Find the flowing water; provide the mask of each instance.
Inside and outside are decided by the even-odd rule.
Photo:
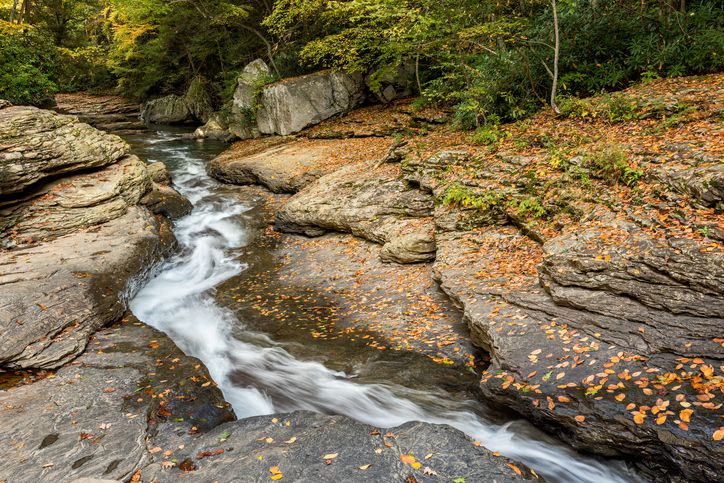
[[[206,175],[205,163],[223,147],[219,144],[189,140],[174,131],[162,130],[128,136],[136,153],[149,161],[163,161],[168,166],[177,189],[192,201],[194,209],[191,214],[176,222],[174,231],[181,247],[180,252],[157,268],[155,276],[137,294],[131,303],[131,310],[139,319],[169,335],[183,351],[202,360],[240,418],[299,409],[344,415],[378,427],[392,427],[413,420],[447,424],[461,430],[487,447],[526,464],[551,481],[572,482],[600,482],[639,481],[622,462],[598,459],[577,453],[565,445],[543,434],[524,421],[511,419],[504,423],[479,401],[454,397],[440,389],[410,387],[381,376],[357,378],[354,372],[335,370],[334,354],[328,354],[324,364],[316,357],[304,357],[304,351],[288,341],[277,340],[253,327],[237,313],[217,300],[217,287],[247,272],[251,268],[242,255],[254,252],[248,220],[255,207],[252,198],[242,203],[234,193],[237,188],[221,185]],[[430,372],[431,386],[435,387],[435,375]]]

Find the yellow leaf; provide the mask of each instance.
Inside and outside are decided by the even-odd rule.
[[[409,465],[413,465],[416,461],[415,457],[411,455],[407,454],[404,454],[400,455],[400,460],[404,463]]]
[[[644,414],[640,412],[636,412],[634,415],[633,419],[635,423],[639,424],[643,424],[644,422],[645,415]]]
[[[433,454],[431,453],[424,456],[425,461],[426,460],[430,459],[431,457],[432,459]]]
[[[284,442],[287,444],[291,444],[294,443],[297,439],[298,438],[294,436]]]
[[[273,443],[274,439],[270,437],[266,437],[264,441],[269,444]]]
[[[332,454],[327,454],[322,457],[322,459],[335,459],[338,455],[338,453],[330,453]]]
[[[615,399],[620,402],[624,400],[626,396],[626,395],[622,393],[615,395]]]
[[[270,476],[270,479],[275,481],[283,479],[283,475],[282,473],[278,473]]]
[[[364,471],[370,468],[371,466],[371,464],[365,464],[367,465],[363,465],[359,467],[359,469]]]
[[[269,468],[269,472],[272,474],[277,474],[281,473],[279,467],[277,466]]]

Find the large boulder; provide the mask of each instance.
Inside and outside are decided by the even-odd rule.
[[[198,127],[194,133],[194,137],[202,139],[210,139],[227,141],[236,136],[230,132],[230,126],[228,122],[221,113],[214,113],[203,126]]]
[[[318,236],[328,231],[348,232],[365,239],[384,245],[381,255],[384,260],[406,263],[412,263],[432,260],[435,255],[435,245],[432,221],[433,201],[432,197],[418,190],[409,188],[398,177],[399,167],[388,165],[376,167],[372,163],[364,162],[344,167],[319,179],[292,197],[277,214],[276,225],[280,230],[312,236]]]
[[[0,109],[0,195],[6,195],[20,192],[40,181],[60,176],[70,172],[102,167],[115,163],[128,153],[128,145],[120,138],[99,131],[86,124],[79,123],[77,118],[31,107],[18,106]]]
[[[195,119],[202,123],[207,123],[211,118],[214,113],[214,100],[211,92],[211,87],[208,81],[201,76],[196,76],[190,84],[184,98],[187,107]]]
[[[245,66],[237,80],[237,86],[229,110],[228,119],[224,120],[231,136],[241,139],[247,139],[259,136],[255,120],[259,95],[265,81],[271,78],[272,71],[262,59],[256,59]],[[210,130],[214,126],[210,126],[205,129]]]
[[[81,122],[87,123],[100,130],[114,132],[146,129],[146,125],[139,120],[141,105],[118,96],[108,95],[101,96],[82,93],[69,93],[55,95],[56,106],[55,110],[63,114],[77,115]]]
[[[263,134],[274,134],[287,135],[298,132],[333,116],[346,112],[360,105],[364,100],[364,81],[362,75],[351,75],[333,72],[320,72],[304,76],[283,80],[264,87],[259,98],[256,118],[259,131]]]
[[[190,123],[194,121],[194,116],[186,101],[186,98],[176,95],[171,95],[149,101],[145,104],[141,113],[141,118],[145,123],[160,124],[177,124]]]

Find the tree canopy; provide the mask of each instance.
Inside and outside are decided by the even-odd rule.
[[[590,94],[620,88],[640,79],[720,71],[724,65],[724,6],[713,0],[668,1],[632,0],[539,0],[479,1],[473,0],[185,0],[0,0],[0,41],[5,61],[0,68],[4,81],[1,94],[16,102],[36,102],[56,89],[114,91],[140,99],[184,90],[198,74],[210,80],[220,99],[229,97],[242,66],[257,57],[263,57],[280,76],[291,76],[326,68],[363,73],[374,83],[400,65],[413,70],[420,101],[453,106],[459,125],[467,127],[523,117],[545,105],[552,87],[552,68],[559,64],[560,93],[565,96]],[[559,27],[560,45],[558,62],[554,62],[554,6]]]

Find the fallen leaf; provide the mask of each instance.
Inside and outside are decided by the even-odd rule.
[[[294,436],[289,439],[285,441],[284,442],[284,443],[289,444],[293,444],[297,439],[298,438]]]
[[[522,476],[522,472],[517,466],[512,463],[508,463],[508,465],[517,475]]]
[[[581,415],[578,415],[574,418],[577,422],[582,423],[585,421],[585,416]]]
[[[365,465],[359,466],[359,469],[364,471],[370,468],[371,466],[371,464],[367,464]]]
[[[431,467],[426,467],[423,469],[423,473],[424,475],[433,476],[438,476],[438,473],[430,468]]]
[[[724,439],[724,427],[720,427],[719,429],[714,432],[712,438],[716,441],[722,441],[720,440]]]
[[[684,409],[679,412],[679,416],[682,421],[686,422],[690,422],[691,415],[695,412],[691,409]]]
[[[339,453],[331,453],[323,456],[322,458],[326,460],[331,460],[337,458],[338,454]]]

